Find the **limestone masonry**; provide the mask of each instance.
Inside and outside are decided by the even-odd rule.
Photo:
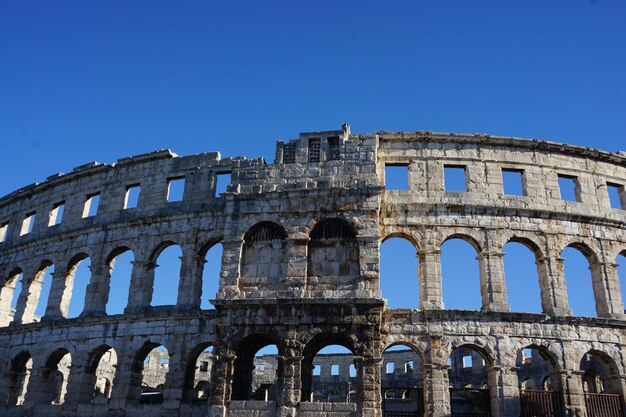
[[[217,152],[180,157],[167,150],[121,159],[113,164],[90,163],[13,192],[0,200],[0,416],[341,417],[413,417],[624,416],[626,319],[617,271],[617,256],[626,253],[626,155],[551,142],[473,134],[449,134],[424,131],[351,134],[347,124],[341,130],[304,133],[296,140],[277,142],[275,162],[269,165],[263,159],[223,158]],[[480,271],[481,310],[447,310],[442,296],[440,246],[452,237],[465,240],[475,248]],[[406,281],[419,281],[419,309],[388,309],[379,285],[379,248],[384,239],[402,237],[414,245],[420,269]],[[501,250],[507,242],[520,242],[534,252],[544,313],[510,312]],[[573,316],[569,304],[561,251],[570,246],[582,251],[589,263],[597,317]],[[182,253],[176,305],[151,306],[157,257],[170,245],[179,245]],[[132,275],[124,314],[106,315],[111,276],[116,257],[132,252]],[[91,275],[80,317],[67,318],[76,268],[81,261],[89,262]],[[223,247],[218,293],[202,294],[202,277],[206,253],[217,244]],[[392,190],[385,180],[386,166],[404,171],[409,189]],[[35,315],[47,271],[54,270],[44,316]],[[453,169],[465,176],[464,192],[447,190],[445,177]],[[504,193],[503,175],[519,177],[520,195]],[[230,173],[227,191],[217,194],[215,185]],[[322,352],[328,345],[341,345],[346,353]],[[572,185],[573,197],[565,198],[560,182]],[[200,309],[201,300],[211,300],[214,310]],[[173,199],[174,186],[183,186],[182,197]],[[609,190],[618,194],[619,207],[610,201]],[[263,354],[266,346],[275,346],[276,353]],[[136,207],[129,199],[138,193]]]

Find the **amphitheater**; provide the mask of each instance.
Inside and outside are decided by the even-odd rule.
[[[626,363],[622,348],[626,335],[626,323],[617,266],[618,255],[626,253],[626,155],[552,142],[475,134],[448,134],[425,131],[352,134],[346,124],[340,130],[304,133],[297,140],[278,141],[273,165],[261,159],[223,158],[216,152],[180,157],[167,150],[121,159],[112,164],[90,163],[18,190],[0,199],[0,393],[0,415],[12,416],[411,417],[623,416]],[[482,306],[479,310],[447,310],[442,296],[441,245],[451,239],[468,241],[477,252]],[[389,309],[379,286],[380,245],[388,238],[404,238],[413,244],[420,268],[410,280],[419,281],[419,309]],[[522,243],[535,254],[542,313],[511,312],[503,263],[503,246],[509,242]],[[561,254],[566,247],[580,250],[588,260],[597,316],[584,317],[572,315]],[[176,305],[152,306],[157,257],[172,244],[182,250]],[[106,315],[114,261],[124,253],[133,253],[130,289],[124,314]],[[202,275],[207,252],[218,243],[223,248],[218,293],[202,294]],[[91,277],[85,293],[84,308],[79,317],[68,317],[76,267],[81,261],[90,264]],[[407,189],[390,189],[384,175],[391,166],[406,173]],[[466,185],[462,191],[446,189],[446,175],[452,169],[463,173]],[[48,269],[55,267],[42,317],[35,313]],[[521,195],[506,194],[503,178],[509,172],[521,179]],[[179,202],[169,198],[174,182],[185,185]],[[560,183],[572,184],[576,198],[563,198]],[[230,173],[227,191],[216,193],[216,183]],[[347,353],[323,353],[329,345],[340,345]],[[139,192],[137,205],[129,207],[129,192]],[[612,204],[610,190],[619,193],[619,208]],[[277,352],[258,356],[267,346],[274,346]],[[201,308],[202,300],[210,300],[213,309]]]

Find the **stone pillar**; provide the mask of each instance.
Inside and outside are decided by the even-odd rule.
[[[542,305],[543,312],[552,316],[571,316],[571,310],[568,305],[568,301],[564,274],[563,269],[563,258],[556,256],[547,256],[536,259],[538,270],[541,291]]]
[[[357,285],[355,296],[361,298],[381,298],[380,284],[378,284],[379,276],[379,236],[363,236],[358,238],[359,248],[359,274],[360,278]]]
[[[307,252],[308,236],[301,238],[286,238],[285,241],[288,262],[286,276],[280,281],[284,288],[292,293],[294,297],[300,298],[304,296],[306,290],[307,262]]]
[[[568,370],[561,373],[563,380],[562,386],[564,390],[565,402],[564,400],[567,415],[573,417],[587,417],[583,386],[582,377],[584,373],[583,371],[572,371]]]
[[[443,309],[442,284],[441,264],[440,259],[441,250],[437,247],[432,246],[428,246],[417,251],[418,263],[418,276],[420,287],[420,309],[424,310],[433,309]]]
[[[519,417],[521,411],[518,380],[517,373],[517,368],[505,368],[498,366],[491,366],[486,369],[490,391],[490,399],[491,415],[496,415],[502,417]]]
[[[169,355],[169,364],[163,391],[162,416],[178,416],[181,404],[181,400],[183,396],[183,391],[185,375],[186,356],[184,359],[180,354],[172,353],[170,350]]]
[[[503,258],[504,254],[500,252],[484,250],[477,257],[480,269],[480,277],[482,301],[482,309],[488,311],[508,312],[510,309],[508,304],[504,276],[504,267]]]
[[[41,294],[41,290],[43,286],[43,278],[45,275],[45,271],[39,271],[30,279],[26,280],[26,275],[22,275],[22,290],[18,297],[13,322],[16,325],[34,322],[35,311]]]
[[[106,315],[106,308],[109,298],[111,274],[113,268],[108,264],[100,262],[92,262],[90,267],[91,277],[89,284],[87,285],[83,312],[79,315],[82,317],[87,316],[87,317],[104,316]]]
[[[128,404],[138,403],[140,395],[140,389],[142,374],[136,371],[137,364],[134,363],[134,351],[129,354],[124,354],[125,346],[120,346],[117,351],[117,362],[115,374],[112,383],[111,395],[109,401],[109,410],[125,410]]]
[[[223,249],[222,258],[222,268],[220,274],[220,281],[218,298],[223,299],[230,299],[239,298],[240,291],[239,290],[240,262],[242,251],[242,242],[238,240],[234,241],[226,241],[222,242]]]
[[[590,265],[593,287],[596,303],[597,312],[599,317],[603,317],[619,319],[625,319],[624,308],[620,292],[619,279],[617,271],[617,264],[613,263],[596,262]]]
[[[33,366],[30,377],[24,402],[24,405],[28,407],[35,407],[39,405],[50,405],[54,399],[54,379],[52,373],[52,371],[44,366],[38,366],[40,367]]]
[[[380,408],[381,402],[381,369],[383,361],[383,357],[361,357],[355,356],[354,360],[357,371],[357,385],[356,389],[357,395],[357,409],[362,417],[375,417],[379,416],[381,412]]]
[[[180,257],[181,261],[180,277],[179,281],[177,305],[177,309],[191,311],[200,309],[202,293],[202,278],[204,265],[206,261],[205,257],[200,256],[191,249],[188,249],[183,251],[183,256]]]
[[[219,343],[214,346],[214,356],[215,360],[212,367],[211,388],[211,395],[209,401],[209,417],[226,417],[227,405],[231,397],[231,393],[234,369],[235,356],[233,352],[219,352],[221,349]]]
[[[280,356],[279,368],[282,368],[282,375],[278,382],[279,388],[278,392],[277,405],[280,407],[293,408],[300,402],[301,392],[300,388],[301,374],[302,356]]]
[[[133,265],[131,276],[131,280],[127,307],[124,311],[125,314],[131,313],[137,313],[145,311],[150,305],[152,299],[154,280],[154,271],[157,266],[155,262],[135,260],[131,262]]]
[[[425,415],[431,417],[449,417],[451,412],[450,401],[450,392],[448,372],[449,368],[448,364],[434,364],[426,362],[422,364],[423,385],[424,399]]]
[[[77,351],[72,357],[72,364],[70,368],[67,385],[67,391],[65,397],[64,407],[71,410],[77,410],[79,404],[90,404],[93,398],[96,379],[95,373],[92,374],[87,372],[87,366],[85,366],[89,360],[89,352]],[[74,365],[75,363],[84,365]]]
[[[15,295],[15,290],[17,282],[20,278],[19,274],[11,277],[7,280],[5,284],[0,290],[0,327],[8,326],[12,319],[10,314],[11,312],[11,306],[13,298]],[[22,278],[22,286],[26,284]],[[24,292],[25,290],[21,291]]]
[[[75,266],[68,271],[55,265],[55,269],[52,275],[52,282],[44,317],[42,317],[42,321],[51,321],[63,319],[67,316],[71,294],[71,289],[73,285]]]

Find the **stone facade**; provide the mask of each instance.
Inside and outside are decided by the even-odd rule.
[[[623,401],[626,361],[622,350],[626,323],[615,259],[626,250],[626,210],[611,208],[607,187],[616,187],[626,208],[626,155],[537,140],[425,132],[351,134],[346,124],[341,130],[300,134],[300,139],[277,143],[275,163],[267,164],[263,159],[221,158],[219,152],[180,157],[166,150],[122,159],[113,164],[90,163],[19,190],[0,199],[0,369],[1,416],[135,416],[374,417],[383,415],[384,350],[402,343],[418,355],[421,383],[405,395],[420,401],[425,416],[440,417],[466,411],[505,417],[518,417],[523,407],[522,382],[528,380],[521,368],[524,349],[533,349],[548,377],[531,385],[554,392],[568,416],[590,417],[585,399],[593,392],[616,394],[621,407]],[[440,246],[451,237],[469,241],[478,253],[482,307],[479,311],[446,310],[442,298]],[[420,291],[419,309],[387,309],[379,287],[379,246],[389,237],[403,237],[415,245]],[[522,242],[535,253],[543,312],[539,314],[509,312],[502,249],[509,241]],[[348,403],[315,396],[314,364],[317,352],[329,345],[340,345],[351,351],[355,374]],[[561,251],[568,246],[581,250],[589,260],[597,317],[573,317],[568,301]],[[156,259],[172,243],[182,248],[176,305],[151,307]],[[115,257],[129,250],[134,255],[131,285],[124,315],[105,315]],[[254,398],[256,352],[269,345],[276,345],[276,380],[271,397]],[[79,318],[67,319],[76,264],[88,258],[91,271],[83,312]],[[219,242],[223,248],[218,294],[202,294],[202,273],[207,251]],[[387,190],[384,170],[389,164],[406,168],[408,190]],[[37,323],[35,312],[46,269],[55,266],[45,314]],[[464,168],[466,192],[446,191],[444,177],[447,167]],[[198,386],[199,358],[212,346],[208,396]],[[521,174],[523,196],[505,195],[502,174],[507,169]],[[480,376],[468,371],[468,382],[455,387],[455,364],[471,361],[480,366]],[[159,395],[147,402],[146,378],[152,362],[168,370],[151,374]],[[564,201],[560,194],[559,177],[574,182],[576,201]],[[183,179],[184,189],[181,201],[167,200],[171,182]],[[222,174],[232,174],[226,193],[217,194],[215,185]],[[127,208],[129,189],[140,186],[137,207]],[[161,346],[167,350],[167,363],[147,358]],[[102,364],[106,352],[114,352],[115,366]],[[201,299],[211,299],[215,310],[201,310]],[[62,222],[54,218],[62,205]],[[20,275],[22,291],[14,291]],[[60,373],[66,387],[59,390]]]

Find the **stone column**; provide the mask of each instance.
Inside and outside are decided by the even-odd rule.
[[[205,257],[200,256],[191,249],[185,249],[181,258],[181,265],[178,291],[177,308],[180,310],[186,310],[191,311],[200,309],[202,293],[202,278],[204,265],[206,261]]]
[[[422,364],[422,370],[424,401],[425,415],[432,417],[449,417],[451,412],[450,401],[450,392],[448,372],[449,368],[448,364],[435,364],[426,362]]]
[[[420,309],[424,310],[433,309],[443,309],[442,284],[441,264],[440,259],[441,250],[437,247],[433,246],[428,246],[417,251],[418,263],[418,276],[420,287]]]
[[[242,242],[238,240],[234,241],[226,241],[222,242],[223,249],[222,258],[222,268],[220,274],[220,287],[218,298],[223,299],[231,299],[238,298],[240,293],[239,289],[240,265],[240,261],[242,252],[241,248]]]
[[[67,390],[65,397],[64,407],[71,410],[77,410],[79,404],[90,404],[93,398],[94,390],[96,379],[95,373],[92,374],[87,372],[87,366],[85,366],[89,360],[89,352],[77,351],[72,357],[72,363],[68,377]],[[74,365],[75,363],[84,365]]]
[[[287,238],[285,241],[288,262],[286,276],[281,280],[281,284],[288,290],[292,292],[293,296],[299,298],[304,296],[306,290],[307,258],[307,252],[308,236],[301,238]]]
[[[564,274],[563,269],[563,258],[556,256],[544,256],[536,260],[538,271],[541,291],[542,305],[543,312],[552,316],[571,316],[571,310],[568,305],[568,301]]]
[[[490,390],[490,400],[491,414],[503,417],[519,417],[521,410],[520,404],[519,389],[517,373],[517,368],[503,368],[499,366],[492,366],[485,369],[488,375],[488,382]]]
[[[381,402],[381,369],[383,361],[383,357],[369,357],[371,356],[361,357],[355,356],[354,359],[357,372],[357,385],[356,389],[357,395],[357,408],[361,413],[361,417],[375,417],[379,416],[381,412],[380,408]]]
[[[217,344],[214,348],[214,356],[215,360],[212,367],[211,390],[211,395],[209,401],[209,417],[226,417],[227,405],[231,397],[231,393],[234,369],[235,356],[232,351],[224,354],[215,353],[219,348]]]
[[[37,366],[33,365],[25,397],[24,404],[25,406],[30,407],[41,405],[50,405],[54,399],[54,379],[52,373],[52,371],[44,366]]]
[[[366,298],[381,298],[380,284],[378,284],[379,274],[379,236],[366,236],[358,238],[359,248],[359,272],[360,278],[356,290],[355,297]]]
[[[91,273],[91,278],[89,284],[87,285],[83,312],[79,315],[82,317],[106,316],[106,308],[109,298],[111,274],[113,269],[109,264],[101,262],[92,262],[90,267]]]
[[[507,299],[506,289],[504,277],[504,273],[503,252],[495,251],[483,250],[477,257],[480,269],[480,278],[483,310],[490,311],[506,312],[510,311],[509,305]]]
[[[565,397],[565,406],[567,415],[574,417],[587,417],[582,378],[584,371],[573,371],[567,370],[561,374],[563,379],[563,385]]]
[[[67,316],[71,294],[71,289],[73,285],[75,267],[68,270],[55,266],[55,269],[52,275],[52,282],[44,317],[42,317],[42,321],[51,321],[63,319]]]
[[[624,312],[624,308],[621,296],[619,284],[619,278],[617,272],[617,264],[613,263],[596,262],[590,265],[593,287],[596,303],[597,312],[599,317],[603,317],[621,319],[625,317]]]
[[[135,260],[131,262],[133,266],[131,274],[131,279],[128,302],[126,309],[124,311],[125,314],[131,313],[139,313],[145,311],[150,305],[152,299],[154,280],[154,271],[157,266],[155,262]]]
[[[185,374],[186,357],[182,358],[180,354],[169,352],[169,364],[163,391],[162,416],[178,416],[181,404],[183,393]]]
[[[301,392],[300,388],[301,374],[302,356],[282,356],[279,364],[279,368],[282,366],[283,373],[279,381],[279,388],[278,392],[277,405],[284,408],[293,409],[300,402]],[[290,412],[293,410],[284,410]]]
[[[112,383],[111,396],[109,400],[109,409],[114,410],[125,410],[128,404],[138,403],[140,395],[140,388],[142,376],[141,371],[136,371],[137,364],[134,363],[134,351],[129,354],[124,353],[126,346],[120,346],[117,351],[117,362],[115,374]]]

